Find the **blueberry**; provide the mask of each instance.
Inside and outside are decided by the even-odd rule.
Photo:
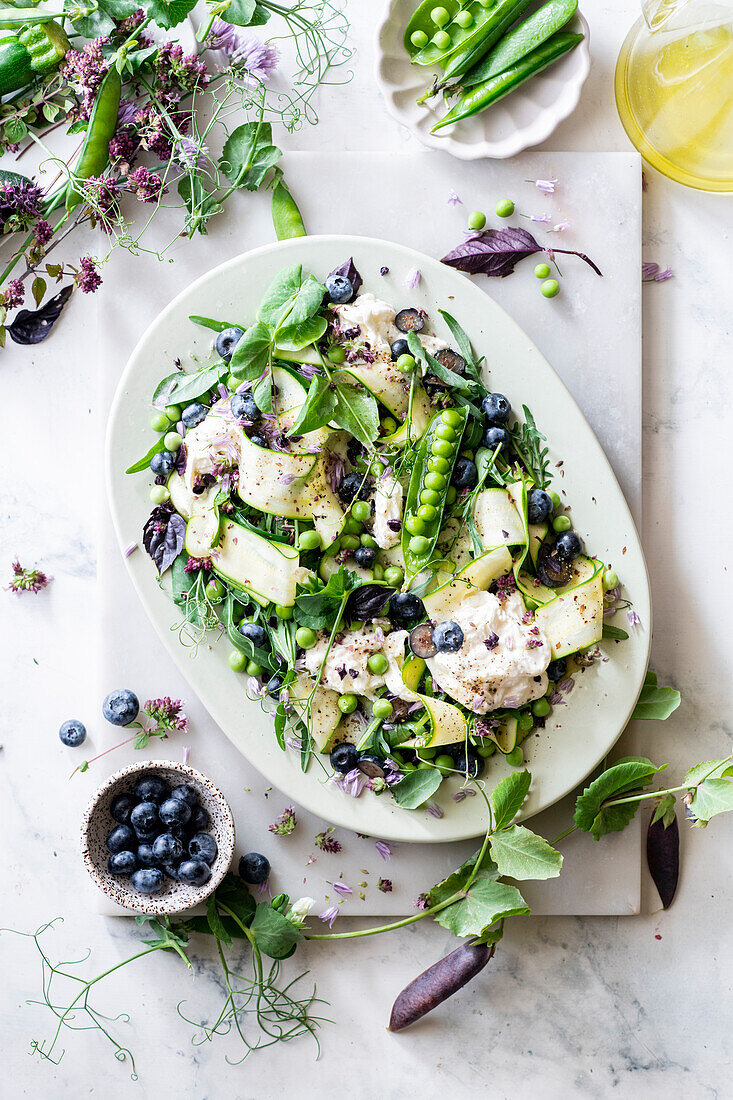
[[[261,419],[262,413],[257,405],[253,395],[249,392],[235,394],[231,400],[231,412],[237,419],[246,421],[250,423],[255,423]]]
[[[123,850],[110,855],[107,865],[109,871],[114,874],[128,874],[134,872],[138,867],[138,861],[134,852],[129,850]]]
[[[208,413],[208,409],[204,405],[199,402],[192,402],[182,411],[181,418],[186,428],[189,429],[193,428],[203,421]]]
[[[283,686],[283,680],[280,676],[274,675],[267,681],[266,688],[267,694],[272,698],[277,699],[279,696]]]
[[[64,722],[59,729],[59,737],[62,743],[68,747],[77,747],[85,741],[87,734],[85,726],[78,719],[71,719]]]
[[[211,878],[211,869],[207,863],[196,859],[191,859],[180,864],[178,868],[178,880],[185,884],[197,887],[203,886]]]
[[[426,622],[415,627],[410,634],[409,639],[410,647],[415,656],[423,659],[427,659],[436,655],[437,648],[433,640],[433,632],[430,624]]]
[[[218,853],[218,847],[215,838],[208,833],[202,832],[194,835],[189,842],[188,851],[192,859],[201,860],[210,865],[215,861]]]
[[[413,307],[409,307],[399,311],[395,317],[395,325],[398,330],[405,333],[422,331],[425,324],[425,315],[419,310]]]
[[[102,708],[103,717],[112,724],[119,726],[125,726],[136,718],[140,708],[139,701],[135,693],[128,689],[118,689],[108,694],[104,700]]]
[[[122,824],[129,824],[131,812],[136,804],[136,800],[131,795],[122,793],[113,798],[110,807],[110,812],[114,820]]]
[[[154,802],[144,801],[135,806],[131,812],[130,823],[138,836],[148,838],[152,836],[159,827],[159,820],[158,807]]]
[[[401,622],[407,622],[426,617],[423,601],[417,595],[407,592],[400,592],[393,595],[389,602],[389,614],[392,619]]]
[[[231,326],[221,331],[217,336],[215,343],[216,352],[225,363],[231,360],[234,349],[244,334],[243,330],[236,326]]]
[[[170,797],[176,799],[180,799],[187,803],[192,810],[197,805],[199,796],[197,790],[189,784],[180,784],[173,788],[170,793]]]
[[[464,635],[460,625],[453,621],[445,621],[438,624],[433,631],[433,641],[438,652],[445,653],[454,653],[459,651],[463,645]]]
[[[266,439],[262,436],[255,434],[250,436],[249,437],[250,441],[252,444],[261,448],[266,448],[267,444]]]
[[[510,402],[502,393],[490,393],[482,400],[482,408],[488,420],[492,424],[503,424],[508,421],[512,411]]]
[[[198,832],[203,832],[210,826],[210,816],[205,807],[199,805],[193,808],[191,818],[188,824],[189,831]]]
[[[161,776],[155,775],[143,775],[137,781],[134,788],[134,794],[138,802],[152,802],[158,804],[170,796],[170,789],[168,784]]]
[[[555,545],[555,549],[558,556],[565,561],[570,561],[576,558],[582,552],[582,541],[575,531],[569,530],[560,534],[556,540]]]
[[[567,673],[567,662],[566,658],[558,658],[550,663],[546,671],[549,680],[553,682],[559,682],[565,678]]]
[[[140,893],[147,895],[157,894],[163,889],[164,883],[164,879],[162,871],[157,868],[145,868],[135,871],[132,875],[131,882],[133,887]]]
[[[484,445],[493,452],[501,444],[506,452],[510,444],[511,440],[510,434],[506,428],[500,426],[492,425],[486,431],[484,437]]]
[[[386,774],[383,760],[379,757],[373,754],[367,753],[361,753],[358,758],[357,767],[361,772],[371,778],[383,778]]]
[[[465,358],[451,348],[443,348],[436,352],[434,358],[445,367],[457,374],[464,375],[466,364]]]
[[[264,883],[270,875],[271,866],[269,861],[264,855],[255,852],[251,852],[244,855],[240,858],[238,870],[241,878],[247,883],[251,885],[258,885]]]
[[[179,882],[178,870],[179,872],[179,862],[171,861],[160,865],[162,870],[166,876],[176,882]]]
[[[476,778],[482,774],[485,766],[485,760],[483,759],[469,747],[461,746],[460,750],[454,754],[454,758],[456,770],[472,778]]]
[[[262,648],[266,646],[267,640],[267,634],[265,629],[258,623],[247,621],[243,621],[239,627],[239,631],[242,637],[249,639],[255,647]]]
[[[346,276],[333,274],[327,277],[325,281],[325,285],[328,296],[331,302],[340,303],[345,303],[351,301],[354,295],[354,290],[351,282]]]
[[[165,832],[158,835],[155,839],[152,845],[152,851],[156,860],[162,864],[174,862],[182,858],[184,849],[182,841],[171,832]]]
[[[354,551],[353,558],[357,565],[366,569],[370,569],[374,564],[376,556],[376,549],[369,547],[359,547]]]
[[[361,475],[357,473],[350,473],[343,478],[338,488],[338,495],[342,502],[347,505],[352,503],[355,497],[364,500],[368,498],[371,490],[371,483]]]
[[[461,489],[471,490],[476,486],[478,479],[478,472],[475,463],[471,460],[465,457],[459,457],[456,461],[451,481],[456,488]]]
[[[528,519],[531,524],[544,524],[550,517],[554,509],[553,503],[548,493],[538,488],[533,488],[528,495]]]
[[[106,845],[109,851],[114,854],[136,847],[136,838],[133,830],[129,825],[121,824],[114,828],[108,835],[106,839]]]
[[[346,774],[356,767],[358,759],[358,752],[354,744],[347,743],[343,743],[336,746],[330,753],[330,761],[334,770],[342,774]]]
[[[151,471],[157,476],[169,477],[175,465],[175,458],[173,454],[166,449],[153,455],[149,463]]]
[[[536,569],[537,575],[541,582],[548,587],[553,588],[561,587],[568,583],[572,574],[572,567],[570,562],[559,555],[554,544],[550,542],[543,542],[540,546],[537,558]]]
[[[165,825],[184,825],[189,821],[192,812],[190,807],[187,802],[180,798],[169,798],[161,804],[158,812],[161,820]]]
[[[138,864],[142,867],[152,867],[157,866],[157,861],[154,855],[152,843],[142,842],[137,847],[137,856]]]
[[[409,354],[409,345],[407,339],[403,338],[399,338],[391,344],[391,357],[394,362],[403,354]]]

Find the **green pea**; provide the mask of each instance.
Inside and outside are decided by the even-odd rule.
[[[551,706],[549,702],[546,698],[541,698],[534,701],[531,708],[534,715],[539,718],[546,717],[549,713],[551,709]]]
[[[436,428],[434,433],[436,438],[447,440],[451,442],[455,441],[457,432],[452,426],[445,423],[441,423]]]
[[[513,201],[508,199],[503,199],[497,203],[495,210],[496,216],[503,218],[509,218],[515,213],[515,205]]]
[[[429,472],[447,473],[450,469],[450,463],[447,458],[440,456],[433,456],[428,460],[427,467]]]
[[[367,661],[367,667],[374,675],[381,675],[385,673],[389,666],[389,661],[385,654],[381,652],[376,652],[369,657]]]
[[[353,514],[353,509],[357,505],[353,505],[351,514],[346,516],[342,529],[344,534],[351,535],[360,535],[362,528],[362,523],[358,517]]]
[[[384,580],[384,568],[377,562],[372,569],[374,581],[379,581]]]
[[[488,758],[496,752],[496,746],[493,742],[489,741],[476,747],[476,751],[479,756],[483,758]]]
[[[378,548],[378,544],[374,538],[369,533],[365,533],[360,536],[360,542],[362,546],[376,549]]]
[[[301,627],[296,630],[295,639],[298,646],[303,649],[310,649],[315,645],[317,640],[315,632],[309,628],[305,627]]]
[[[163,414],[157,414],[151,419],[150,424],[153,431],[160,433],[167,432],[170,426],[170,423],[167,417]]]
[[[602,582],[604,591],[609,591],[619,586],[619,578],[616,572],[610,569],[606,569],[604,572]]]
[[[463,416],[455,409],[446,409],[441,414],[441,420],[443,423],[455,428],[460,427],[463,422]]]
[[[400,769],[403,774],[409,774],[417,770],[417,767],[413,764],[409,762],[404,761],[400,763]]]
[[[446,479],[444,474],[436,472],[430,472],[425,476],[424,483],[426,488],[438,491],[442,491],[445,487],[446,483]]]
[[[411,537],[409,544],[409,548],[412,554],[418,557],[421,556],[427,552],[430,546],[430,542],[426,537],[419,535]]]
[[[418,515],[408,517],[404,524],[409,534],[418,536],[423,534],[425,530],[425,523],[423,518]]]
[[[177,451],[180,447],[183,441],[181,436],[176,432],[168,432],[164,438],[164,442],[166,450],[173,452]]]
[[[513,767],[521,767],[524,762],[524,754],[521,746],[516,746],[511,752],[506,755],[506,760],[509,765]]]
[[[373,717],[380,719],[385,719],[391,716],[393,712],[393,705],[388,699],[377,699],[373,706]]]
[[[350,550],[355,550],[359,548],[360,544],[360,539],[355,535],[346,535],[341,537],[341,545],[343,549]]]
[[[519,729],[525,732],[531,729],[534,724],[532,715],[525,711],[524,711],[519,714],[517,721]]]
[[[432,763],[426,760],[421,760],[417,766],[417,770],[423,770],[430,769],[434,766]]]
[[[171,424],[176,424],[181,420],[182,410],[179,405],[170,405],[165,407],[165,414]]]
[[[275,612],[278,618],[282,620],[288,620],[292,619],[294,613],[294,609],[292,605],[275,605]]]
[[[246,670],[249,676],[258,677],[262,674],[263,670],[262,666],[258,663],[250,659],[247,664]]]
[[[168,489],[162,485],[155,485],[150,489],[149,498],[152,503],[160,505],[166,502],[170,496]]]
[[[434,8],[431,12],[431,20],[439,27],[443,27],[450,21],[450,17],[449,13],[443,6]]]
[[[455,763],[452,757],[447,754],[442,754],[435,757],[434,766],[440,771],[442,775],[446,775],[455,770]]]
[[[235,624],[239,624],[243,620],[245,616],[244,609],[241,604],[235,603],[233,607],[232,613],[232,617]]]
[[[206,586],[207,594],[210,599],[221,600],[225,594],[226,590],[223,584],[216,578],[211,578]]]
[[[370,504],[366,501],[356,500],[352,506],[351,511],[351,515],[353,519],[361,523],[368,521],[371,514]]]
[[[470,10],[459,11],[455,17],[455,21],[461,28],[466,29],[473,25],[474,20]]]
[[[446,503],[451,506],[455,501],[457,497],[457,491],[454,486],[450,486],[447,492],[446,497]]]
[[[446,458],[451,456],[454,448],[448,440],[438,438],[433,440],[431,447],[432,454],[436,456],[446,457]]]
[[[418,755],[420,759],[431,761],[434,759],[438,752],[437,748],[423,747],[418,750]]]
[[[397,422],[391,417],[385,417],[381,422],[381,426],[383,430],[386,434],[392,434],[397,428]]]
[[[432,40],[436,47],[441,50],[446,50],[451,45],[452,41],[451,37],[445,30],[440,30],[434,35]]]
[[[479,231],[485,227],[486,223],[486,215],[480,211],[474,211],[469,216],[467,225],[470,230]]]
[[[414,357],[407,353],[400,355],[396,361],[397,369],[404,373],[410,373],[415,369],[416,363]]]
[[[305,551],[308,550],[320,549],[322,544],[321,536],[315,529],[309,529],[299,533],[298,544],[298,548]]]
[[[349,714],[356,710],[358,703],[358,699],[356,695],[351,693],[347,693],[339,697],[337,705],[342,714]]]
[[[424,48],[428,43],[429,39],[426,33],[421,30],[416,30],[411,34],[410,41],[418,50]]]
[[[246,655],[234,649],[229,655],[228,659],[229,667],[236,672],[241,672],[245,670],[248,662]]]
[[[425,504],[420,506],[417,511],[417,516],[428,524],[433,524],[438,517],[438,512],[434,505]]]
[[[569,530],[571,527],[571,520],[566,514],[561,514],[552,519],[552,527],[557,532],[561,532]]]
[[[547,490],[553,504],[553,509],[556,510],[561,504],[561,499],[558,493],[552,490]]]
[[[421,491],[420,496],[420,504],[427,504],[437,506],[441,500],[441,494],[432,489],[426,488]]]
[[[384,581],[391,587],[399,588],[402,583],[404,578],[403,570],[397,566],[388,566],[384,572]]]
[[[544,297],[548,298],[552,298],[558,295],[560,291],[560,286],[557,280],[553,279],[546,279],[541,285],[541,292]]]
[[[534,276],[543,280],[549,277],[551,272],[550,266],[546,263],[538,263],[534,269]]]

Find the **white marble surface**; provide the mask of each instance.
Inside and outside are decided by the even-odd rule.
[[[205,1012],[214,988],[201,972],[213,961],[205,956],[193,977],[174,958],[159,957],[114,979],[102,1002],[108,1012],[131,1011],[123,1036],[136,1054],[141,1079],[136,1085],[95,1036],[70,1036],[60,1068],[28,1057],[29,1040],[48,1034],[48,1019],[24,1001],[38,992],[38,961],[24,942],[0,936],[3,971],[3,1081],[5,1094],[74,1099],[106,1090],[117,1096],[273,1097],[286,1093],[315,1098],[346,1088],[355,1097],[437,1095],[558,1098],[661,1097],[680,1092],[695,1099],[730,1096],[733,945],[728,928],[733,901],[730,870],[731,822],[719,818],[705,831],[683,831],[683,870],[678,899],[667,914],[660,913],[653,889],[645,882],[645,915],[637,918],[530,918],[514,922],[487,974],[413,1032],[391,1037],[384,1030],[393,996],[408,979],[450,947],[449,934],[425,922],[389,938],[354,940],[338,952],[313,944],[299,953],[331,1004],[320,1062],[303,1042],[261,1053],[238,1069],[224,1062],[225,1045],[191,1047],[191,1028],[171,1015],[171,1006],[185,997]],[[127,956],[137,938],[128,921],[101,921],[76,879],[76,808],[65,783],[68,754],[55,738],[58,722],[76,710],[89,664],[94,615],[93,521],[98,459],[90,412],[96,370],[89,316],[78,302],[62,333],[42,348],[2,356],[3,556],[41,561],[59,580],[37,600],[2,597],[3,681],[1,793],[6,825],[3,924],[26,929],[61,911],[67,921],[55,937],[65,958],[90,945],[98,968]],[[647,170],[649,190],[644,199],[645,257],[674,267],[676,279],[644,289],[644,542],[651,567],[655,610],[654,664],[662,677],[675,681],[685,695],[682,708],[666,725],[645,727],[649,756],[670,761],[669,778],[677,780],[690,762],[725,754],[730,744],[731,672],[723,620],[733,596],[727,564],[726,463],[733,390],[729,359],[733,314],[728,267],[733,210],[730,199],[686,191]],[[353,84],[325,96],[319,129],[290,139],[293,148],[403,148],[412,143],[388,119],[372,82],[371,5],[350,2],[358,53]],[[547,149],[627,149],[612,100],[612,63],[637,6],[629,0],[602,0],[589,13],[593,35],[593,69],[577,112],[549,139]]]

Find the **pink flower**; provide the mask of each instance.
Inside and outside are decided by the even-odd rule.
[[[332,882],[333,889],[340,895],[345,897],[350,895],[353,893],[352,888],[344,883],[338,881],[333,883]]]
[[[36,594],[46,587],[53,578],[38,569],[26,569],[22,567],[17,559],[12,563],[13,575],[6,589],[18,594],[25,592],[31,592]]]
[[[422,277],[419,269],[413,268],[408,273],[405,278],[405,284],[408,288],[413,289],[417,287],[420,282]]]
[[[76,280],[77,284],[83,293],[94,293],[102,283],[102,279],[97,270],[95,262],[90,255],[80,258],[80,269],[76,276]]]
[[[24,301],[25,291],[22,281],[19,279],[13,279],[8,285],[2,295],[2,303],[7,309],[11,309],[21,305]]]
[[[331,928],[339,914],[339,910],[337,905],[332,905],[319,915],[319,919],[325,923]]]
[[[460,204],[462,205],[462,201],[455,191],[451,190],[448,195],[447,201],[447,205],[454,207]]]
[[[388,861],[391,857],[391,849],[384,841],[376,841],[375,846],[377,851],[383,860]]]
[[[146,202],[156,202],[167,192],[167,188],[163,186],[160,176],[152,172],[148,168],[141,166],[128,176],[128,188],[135,193],[139,201]]]
[[[642,265],[642,282],[662,282],[673,277],[673,271],[669,268],[661,270],[660,265],[654,262],[644,262]]]
[[[569,221],[561,221],[548,230],[548,232],[558,233],[562,232],[569,227],[570,224]]]
[[[183,731],[188,730],[188,719],[182,711],[183,705],[182,700],[173,700],[169,697],[147,700],[143,708],[148,717],[158,724],[159,728]]]
[[[547,195],[553,194],[559,179],[553,178],[555,179],[548,179],[526,180],[526,182],[532,182],[541,193]]]
[[[641,625],[641,620],[637,612],[633,610],[629,610],[627,613],[627,620],[630,626],[632,627]]]

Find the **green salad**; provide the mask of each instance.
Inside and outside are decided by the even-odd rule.
[[[409,809],[427,802],[447,776],[477,778],[496,752],[518,767],[523,761],[522,743],[558,705],[570,704],[575,675],[599,657],[602,637],[624,638],[624,631],[604,625],[604,616],[624,605],[615,573],[585,551],[564,504],[552,487],[547,445],[526,405],[517,416],[508,397],[488,388],[486,368],[460,323],[443,308],[434,320],[447,337],[436,334],[426,310],[398,302],[396,307],[362,288],[362,278],[351,258],[321,280],[296,264],[277,273],[254,317],[190,319],[212,330],[212,359],[188,372],[179,364],[153,392],[155,444],[128,472],[153,474],[152,509],[142,540],[179,609],[181,639],[229,645],[233,684],[272,711],[274,734],[283,751],[298,752],[303,770],[318,761],[348,795],[387,791]]]

